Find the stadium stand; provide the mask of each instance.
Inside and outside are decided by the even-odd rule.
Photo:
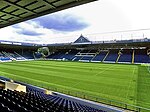
[[[143,49],[139,50],[135,49],[122,49],[122,50],[117,49],[101,50],[99,51],[95,49],[96,50],[86,50],[80,51],[75,49],[71,49],[67,51],[61,51],[63,50],[55,52],[49,56],[48,55],[48,59],[57,59],[62,60],[62,59],[66,60],[75,61],[82,61],[91,62],[89,61],[96,62],[109,62],[116,63],[114,62],[123,63],[132,63],[133,51],[135,50],[134,61],[134,63],[148,63],[149,61],[149,56],[147,55],[146,48],[145,50]]]
[[[73,49],[66,49],[65,46],[63,51],[59,49],[48,57],[46,59],[54,59],[78,61],[84,60],[88,61],[117,62],[145,63],[149,63],[150,59],[146,53],[147,48],[145,49],[139,49],[140,44],[136,44],[144,42],[149,44],[150,39],[144,38],[146,39],[129,40],[125,40],[121,41],[117,40],[115,41],[109,40],[111,41],[92,42],[86,38],[81,35],[74,43],[68,43],[68,45],[80,45],[82,46],[77,46]],[[54,95],[47,95],[42,92],[34,87],[27,85],[27,93],[9,90],[5,90],[2,88],[0,88],[0,111],[3,112],[35,112],[41,112],[41,111],[45,112],[49,111],[50,112],[107,112],[106,110],[94,108],[88,105],[88,106],[72,100],[64,98],[65,97]],[[50,13],[58,11],[79,5],[94,1],[97,1],[95,0],[52,0],[34,1],[30,0],[25,2],[22,0],[4,0],[0,1],[1,13],[0,15],[4,17],[0,19],[0,28],[1,28],[20,22],[44,15]],[[23,43],[17,42],[9,42],[3,41],[5,42],[0,42],[1,44],[7,43],[14,45],[23,45],[16,49],[9,46],[6,50],[4,46],[0,51],[0,61],[11,61],[15,59],[18,60],[35,59],[34,53],[38,47],[37,48],[38,44]],[[132,46],[136,46],[136,48],[131,50],[126,49],[126,50],[120,52],[120,47],[126,47],[134,42],[135,44],[131,46],[129,47],[132,48]],[[104,44],[106,45],[105,50],[100,50],[99,44]],[[112,50],[113,43],[119,44],[118,45],[116,50]],[[79,47],[85,48],[84,52],[80,52],[80,51],[75,49]],[[86,47],[94,45],[94,53],[91,49],[89,47],[87,51]],[[24,50],[24,46],[31,46],[27,51],[26,47]],[[0,77],[3,80],[9,80],[6,78]],[[120,112],[116,110],[109,110],[111,111]],[[65,45],[61,44],[60,47]],[[149,45],[145,44],[145,45],[150,47]],[[39,45],[40,47],[44,45]],[[109,44],[108,47],[106,44]],[[118,46],[121,45],[123,46]]]
[[[120,57],[118,61],[119,62],[124,62],[131,63],[132,59],[132,53],[133,51],[129,49],[124,49],[120,51]]]
[[[101,62],[122,63],[149,63],[150,61],[149,57],[147,54],[147,49],[112,49],[101,50],[95,49],[82,50],[72,49],[64,49],[62,50],[58,49],[57,51],[50,54],[46,59],[59,60],[79,61],[94,62]],[[23,53],[19,52],[15,52],[1,51],[0,54],[0,61],[4,61],[21,60],[26,60],[35,59],[41,58],[41,55],[37,55],[37,53],[34,57],[33,52],[35,51],[24,51]],[[134,51],[134,56],[133,54]],[[133,61],[135,62],[132,62]]]
[[[137,49],[139,50],[135,50],[135,54],[134,61],[136,63],[149,63],[150,59],[149,61],[149,56],[147,55],[146,50],[145,50]]]
[[[96,54],[96,50],[84,50],[86,51],[82,52],[82,56],[83,56],[81,59],[81,61],[90,61],[94,58]],[[80,52],[80,54],[81,54],[81,53]]]
[[[34,51],[27,51],[23,52],[22,55],[21,53],[17,53],[21,55],[20,56],[25,57],[27,59],[34,59],[33,52]]]
[[[72,60],[73,61],[79,61],[83,56],[82,55],[80,56],[79,55],[75,56]]]
[[[12,60],[10,58],[5,56],[3,53],[3,52],[4,51],[0,52],[0,60],[3,61],[7,61]]]
[[[2,51],[4,57],[6,57],[10,59],[11,60],[25,60],[25,58],[15,52],[8,52]]]
[[[99,62],[120,63],[136,63],[134,64],[149,63],[150,59],[148,55],[149,53],[149,44],[145,43],[141,43],[140,47],[139,44],[135,45],[135,43],[125,44],[117,44],[112,46],[112,43],[103,44],[97,44],[93,45],[88,43],[87,45],[80,43],[79,42],[85,40],[80,38],[81,39],[78,39],[78,43],[75,43],[75,45],[68,44],[64,45],[64,44],[57,45],[47,46],[48,47],[50,51],[50,55],[44,59],[51,60],[73,61]],[[112,108],[107,108],[104,106],[100,106],[102,105],[95,106],[92,104],[86,101],[85,100],[83,104],[83,99],[70,98],[70,96],[55,92],[51,95],[46,95],[41,89],[26,85],[27,87],[27,93],[25,93],[1,89],[0,90],[0,102],[1,100],[0,108],[2,112],[8,111],[9,112],[16,111],[27,112],[36,110],[36,112],[40,111],[47,112],[47,111],[52,112],[107,112],[112,111]],[[0,44],[0,62],[7,61],[13,61],[14,58],[16,61],[20,60],[41,59],[42,55],[36,56],[37,49],[42,47],[44,46],[22,46],[6,45]],[[24,95],[25,99],[21,98],[23,93]],[[7,80],[4,78],[0,78],[0,79]],[[125,106],[122,108],[126,108],[126,104]],[[117,110],[114,111],[117,112]]]
[[[110,50],[107,56],[103,61],[112,62],[116,62],[118,55],[118,50],[111,49],[113,50]]]
[[[77,50],[73,50],[72,49],[68,50],[65,54],[66,55],[63,55],[62,59],[68,60],[72,60],[78,52]]]
[[[16,60],[26,60],[26,58],[22,56],[21,55],[14,51]]]
[[[107,112],[112,111],[121,112],[121,110],[117,109],[103,107],[100,109],[92,107],[92,104],[91,106],[83,104],[80,103],[74,100],[74,101],[70,99],[66,98],[61,95],[53,94],[45,94],[42,89],[38,88],[35,87],[30,85],[26,85],[27,87],[27,91],[26,93],[21,91],[21,92],[10,90],[8,89],[6,90],[0,86],[0,111],[3,112]],[[2,77],[0,77],[1,80],[6,80],[8,81],[9,79]],[[22,82],[21,84],[23,84]]]
[[[80,37],[73,42],[70,43],[54,44],[43,45],[51,50],[49,56],[46,56],[46,59],[55,60],[62,60],[77,61],[96,62],[100,62],[119,63],[149,63],[149,57],[147,53],[149,46],[150,39],[145,38],[145,39],[128,40],[112,41],[102,41],[104,42],[98,41],[91,41],[87,38],[82,35]],[[31,43],[19,43],[15,46],[12,41],[8,43],[12,43],[12,45],[8,45],[0,44],[0,61],[22,60],[26,60],[41,59],[42,55],[38,53],[36,53],[38,48],[40,48],[44,46]],[[3,41],[0,41],[1,42],[3,43]],[[140,42],[140,47],[139,45]]]
[[[66,51],[64,49],[63,51],[61,50],[62,51],[57,51],[52,53],[51,55],[46,58],[50,59],[48,58],[53,59],[62,59],[65,54]]]
[[[75,55],[75,56],[73,60],[74,61],[90,61],[93,57],[95,54],[96,53],[91,53],[90,54],[91,50],[83,50],[79,52]]]
[[[108,50],[102,50],[91,60],[94,61],[103,61],[104,58],[108,52]]]

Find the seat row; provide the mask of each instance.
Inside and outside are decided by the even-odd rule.
[[[28,91],[27,93],[15,91],[7,90],[0,89],[0,111],[3,112],[7,111],[10,112],[104,112],[103,110],[95,109],[95,108],[84,105],[81,104],[70,100],[53,95],[47,95],[41,92],[35,91]]]

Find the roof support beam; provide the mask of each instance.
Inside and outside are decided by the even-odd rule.
[[[8,4],[9,5],[20,8],[20,9],[24,10],[33,14],[35,14],[37,13],[33,11],[28,9],[25,7],[23,7],[17,4],[14,4],[13,2],[6,0],[4,1],[2,1]]]
[[[53,6],[51,7],[56,8],[56,6],[46,0],[43,0],[43,2],[44,2],[48,5]]]
[[[14,15],[14,14],[3,11],[1,11],[2,13],[12,16],[16,18],[22,18],[17,16],[19,15]]]
[[[2,19],[0,20],[7,22],[7,23],[10,22],[5,19],[0,18]]]

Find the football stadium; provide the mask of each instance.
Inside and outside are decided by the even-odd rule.
[[[139,112],[150,112],[150,37],[145,37],[143,32],[139,39],[125,39],[115,40],[91,41],[88,37],[96,35],[79,35],[74,41],[67,43],[38,44],[36,43],[21,42],[5,40],[0,40],[0,111],[3,112],[128,112],[132,111]],[[8,26],[58,11],[95,1],[97,0],[32,0],[28,1],[22,0],[2,0],[0,3],[0,29]],[[131,31],[125,31],[133,36],[135,32],[140,32],[138,30],[131,33]],[[123,32],[117,32],[117,34],[121,34],[121,39]],[[96,34],[97,38],[100,35]],[[139,30],[142,32],[145,30]]]

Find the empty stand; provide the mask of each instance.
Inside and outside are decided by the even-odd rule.
[[[112,50],[114,49],[110,50],[110,51],[108,55],[104,61],[112,62],[116,62],[118,55],[118,51],[120,50]]]
[[[91,62],[89,61],[104,62],[114,62],[127,63],[131,63],[133,59],[132,60],[133,56],[133,51],[134,49],[126,49],[118,50],[120,49],[103,50],[81,50],[71,49],[69,50],[59,50],[53,53],[49,56],[46,58],[49,59],[66,60],[75,61],[84,61]],[[149,61],[149,55],[148,57],[146,49],[140,49],[142,50],[135,49],[134,61],[136,63],[148,63]],[[120,51],[120,55],[119,53]]]
[[[55,52],[54,52],[46,58],[49,59],[59,59],[57,60],[61,59],[68,60],[72,60],[79,51],[77,50],[73,50],[69,49],[71,50],[59,50]]]
[[[147,54],[146,48],[145,50],[140,49],[136,49],[138,50],[135,50],[134,61],[134,63],[150,63],[150,59],[148,55]]]
[[[83,57],[80,59],[86,61],[91,61],[95,56],[97,51],[95,50],[86,50],[86,52],[85,50],[83,54],[82,52]]]
[[[23,57],[25,57],[27,59],[34,59],[33,52],[34,51],[25,51],[22,53],[17,53]]]
[[[90,50],[91,49],[87,50],[67,49],[59,49],[55,52],[51,53],[52,54],[48,56],[47,59],[62,60],[79,61],[84,61],[89,62],[93,61],[98,62],[109,62],[130,63],[149,63],[150,61],[150,59],[148,55],[147,54],[147,49],[119,49],[101,50],[94,49]],[[37,59],[41,57],[41,56],[32,55],[35,53],[33,53],[34,51],[29,50],[25,50],[24,52],[17,51],[19,52],[12,51],[6,50],[8,51],[0,51],[0,61],[4,61],[21,60],[25,60],[32,59],[36,58]]]
[[[106,50],[107,51],[103,50],[99,52],[92,60],[93,61],[103,61],[103,60],[106,55],[108,51]]]
[[[119,52],[121,52],[120,57],[118,61],[119,62],[127,62],[131,63],[132,61],[132,54],[133,50],[129,49],[124,49]]]
[[[83,105],[79,103],[62,98],[55,95],[47,95],[42,92],[38,91],[33,88],[29,87],[27,93],[15,91],[7,90],[7,91],[0,88],[0,111],[3,112],[105,112],[105,111],[94,108],[89,106]]]
[[[70,50],[72,49],[68,50],[62,58],[66,59],[67,60],[72,60],[79,51],[77,50]]]

